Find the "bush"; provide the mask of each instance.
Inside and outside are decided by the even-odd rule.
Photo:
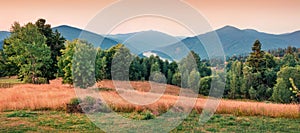
[[[39,84],[48,84],[49,83],[47,79],[48,78],[37,77],[39,78],[33,79],[30,77],[26,77],[28,76],[24,77],[23,81],[26,83]]]
[[[69,113],[83,113],[83,111],[79,104],[83,101],[79,98],[73,98],[71,99],[69,104],[66,104],[66,112]]]
[[[102,102],[101,99],[95,99],[94,97],[88,96],[82,100],[79,98],[75,98],[71,99],[70,103],[68,104],[67,105],[66,109],[67,113],[95,113],[100,112],[107,113],[111,111],[109,107]]]
[[[96,99],[90,96],[88,96],[84,98],[83,102],[90,105],[94,105],[96,103]]]
[[[199,94],[205,95],[205,96],[209,95],[209,93],[211,86],[212,77],[208,76],[210,77],[204,77],[200,79],[199,84],[200,89],[199,90]]]
[[[136,120],[147,120],[154,119],[155,118],[154,114],[150,111],[148,110],[147,110],[140,112],[136,112],[130,113],[129,118]]]
[[[73,98],[70,100],[70,104],[73,105],[79,105],[81,103],[81,99],[79,98]]]
[[[151,112],[147,110],[145,111],[144,111],[140,114],[144,116],[143,117],[141,120],[145,120],[154,119],[154,115],[151,113],[153,112]]]

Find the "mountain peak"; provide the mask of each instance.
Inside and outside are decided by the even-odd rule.
[[[83,30],[76,27],[74,27],[67,25],[60,25],[56,27],[51,28],[54,29],[60,29],[65,28],[70,29]]]
[[[219,31],[222,30],[228,31],[229,29],[231,31],[236,30],[234,31],[239,31],[241,30],[233,26],[227,25],[219,29]]]

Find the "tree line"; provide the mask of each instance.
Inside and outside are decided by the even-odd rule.
[[[242,98],[258,100],[262,101],[265,100],[270,100],[282,103],[299,102],[299,98],[297,94],[293,94],[293,85],[298,88],[300,85],[300,64],[298,56],[298,50],[295,50],[295,48],[289,47],[283,51],[285,51],[284,55],[278,56],[271,55],[277,53],[276,50],[272,50],[273,52],[269,53],[261,50],[261,43],[257,40],[252,47],[252,51],[248,57],[244,61],[244,58],[238,58],[234,57],[229,60],[227,64],[227,77],[225,90],[224,94],[226,97],[235,99],[238,98]],[[277,50],[281,52],[281,49]]]
[[[152,81],[170,84],[186,88],[192,89],[197,93],[204,95],[209,95],[210,89],[214,87],[211,83],[214,79],[218,79],[217,84],[225,87],[224,93],[224,97],[234,99],[250,99],[262,101],[269,100],[282,103],[299,102],[300,70],[299,53],[299,49],[291,47],[284,49],[270,50],[266,52],[261,49],[262,45],[258,39],[253,45],[252,52],[247,56],[233,56],[227,59],[225,65],[225,70],[213,70],[213,68],[222,63],[223,59],[202,60],[197,53],[192,51],[179,61],[174,61],[162,60],[158,56],[140,57],[131,54],[129,49],[122,44],[118,44],[108,49],[94,48],[94,45],[86,41],[77,39],[72,41],[66,41],[58,31],[52,31],[51,27],[44,19],[40,19],[33,23],[29,23],[22,26],[18,23],[14,23],[11,29],[11,36],[4,40],[3,50],[0,51],[0,66],[1,70],[6,70],[0,72],[0,77],[16,75],[25,83],[49,83],[49,80],[62,77],[64,83],[73,84],[78,87],[85,88],[92,86],[95,82],[106,79],[111,80]]]

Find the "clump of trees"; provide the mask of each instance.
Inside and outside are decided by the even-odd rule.
[[[55,74],[56,74],[58,69],[57,64],[57,57],[61,55],[60,49],[64,49],[64,43],[65,39],[57,31],[53,32],[50,24],[45,24],[47,20],[39,19],[35,24],[29,23],[23,26],[16,22],[13,25],[11,29],[11,36],[4,40],[3,50],[1,53],[1,67],[4,68],[5,72],[1,73],[1,76],[5,76],[16,75],[18,74],[19,78],[25,82],[32,83],[48,83],[52,79],[56,78]]]
[[[64,83],[75,84],[79,83],[79,87],[83,87],[84,88],[92,86],[96,82],[104,79],[140,81],[150,80],[152,81],[171,84],[188,88],[193,88],[195,91],[200,88],[198,87],[200,78],[202,76],[201,73],[205,76],[210,76],[211,72],[206,63],[200,61],[200,57],[192,51],[188,56],[178,63],[174,62],[164,61],[157,56],[151,56],[148,58],[142,58],[135,56],[130,53],[130,50],[121,44],[116,45],[107,50],[97,49],[93,48],[92,45],[84,41],[78,40],[71,41],[73,42],[67,41],[66,44],[66,49],[61,51],[63,55],[59,58],[58,67],[59,65],[59,74],[63,79]],[[192,67],[190,61],[194,57],[199,60],[195,62]],[[185,82],[181,81],[181,77],[184,73],[187,76]],[[181,68],[188,71],[180,71]],[[75,51],[80,50],[80,56],[78,52]],[[95,77],[95,82],[92,78]]]
[[[229,98],[244,98],[258,100],[271,100],[277,102],[284,103],[297,102],[300,98],[295,97],[290,89],[292,86],[289,79],[291,78],[296,82],[295,86],[300,86],[299,77],[300,79],[299,70],[299,60],[297,56],[298,54],[294,48],[290,47],[286,48],[284,56],[280,54],[280,57],[276,57],[272,54],[276,54],[274,49],[272,53],[265,52],[261,50],[261,43],[257,40],[252,47],[252,51],[243,63],[243,58],[233,58],[228,61],[227,68],[228,71],[226,88],[225,89],[225,96]]]

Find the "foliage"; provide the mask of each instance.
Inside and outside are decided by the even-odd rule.
[[[59,63],[59,67],[61,72],[63,76],[63,83],[73,84],[74,82],[75,87],[84,88],[90,87],[94,85],[95,81],[94,78],[95,70],[95,65],[96,51],[91,44],[85,41],[79,40],[75,40],[71,42],[67,41],[66,44],[66,49],[62,50],[63,56],[60,58]]]
[[[285,103],[289,103],[290,101],[291,93],[289,89],[288,88],[288,87],[283,78],[278,78],[277,80],[277,84],[275,85],[274,90],[272,97],[272,101],[273,100],[276,102]]]
[[[73,57],[75,52],[75,48],[79,40],[74,40],[73,42],[67,41],[65,45],[66,45],[66,49],[65,49],[61,51],[63,54],[59,59],[58,65],[60,74],[58,75],[61,75],[63,79],[63,83],[72,84],[73,84],[73,78],[72,67]]]
[[[277,82],[274,88],[274,92],[272,96],[272,99],[277,102],[288,103],[292,100],[290,98],[293,96],[291,91],[290,90],[293,86],[292,87],[292,83],[295,83],[294,85],[297,87],[298,86],[300,86],[300,66],[296,67],[283,67],[277,74]],[[292,82],[291,84],[290,79],[293,79],[294,82]]]
[[[96,81],[95,80],[95,65],[96,51],[92,44],[89,43],[85,41],[79,40],[75,40],[76,45],[74,49],[74,53],[72,63],[72,70],[74,86],[77,87],[82,88],[86,88],[90,87],[94,85]]]
[[[16,22],[12,29],[12,34],[9,38],[5,40],[4,50],[5,54],[9,55],[8,59],[9,61],[14,63],[15,64],[20,68],[19,73],[19,77],[25,81],[25,82],[34,83],[38,83],[38,78],[42,77],[47,79],[52,78],[48,75],[45,75],[51,67],[52,60],[51,59],[51,53],[50,49],[46,44],[46,39],[43,35],[39,33],[38,29],[34,24],[30,23],[29,23],[22,27],[17,23]]]
[[[181,73],[179,72],[177,72],[173,75],[172,80],[172,84],[177,86],[181,86]]]
[[[134,57],[133,56],[130,52],[130,50],[123,45],[119,44],[117,48],[113,49],[115,50],[115,55],[114,53],[112,62],[111,67],[111,75],[113,80],[129,80],[129,69],[131,62],[132,61]]]
[[[298,102],[300,102],[300,91],[296,85],[293,79],[291,78],[289,78],[290,82],[292,86],[290,89],[295,96],[297,99],[298,97]],[[293,96],[292,99],[294,98]]]
[[[70,104],[73,105],[78,105],[83,101],[79,98],[73,98],[70,100]]]
[[[200,73],[194,69],[192,72],[191,70],[191,72],[188,79],[188,85],[190,89],[193,89],[197,94],[199,91],[199,87]]]
[[[235,98],[241,97],[240,96],[241,92],[240,87],[242,84],[242,73],[243,75],[242,70],[243,66],[241,62],[239,61],[235,61],[234,63],[233,61],[233,65],[232,63],[231,69],[228,74],[229,78],[230,85],[229,96],[229,97],[234,99]]]
[[[65,40],[65,38],[61,36],[61,35],[57,30],[53,32],[50,24],[46,24],[46,20],[44,19],[38,19],[35,23],[35,24],[37,27],[39,32],[46,37],[46,43],[47,45],[50,49],[51,53],[51,57],[52,63],[50,64],[51,66],[50,68],[46,68],[44,69],[48,70],[43,73],[48,79],[52,79],[56,78],[55,74],[56,75],[58,71],[58,67],[57,65],[58,61],[58,57],[59,57],[62,55],[61,50],[62,50],[66,47],[64,46]]]
[[[210,91],[211,85],[212,77],[208,76],[206,77],[204,77],[200,79],[199,84],[200,89],[199,90],[199,94],[201,94],[207,96],[209,93],[209,89]]]

